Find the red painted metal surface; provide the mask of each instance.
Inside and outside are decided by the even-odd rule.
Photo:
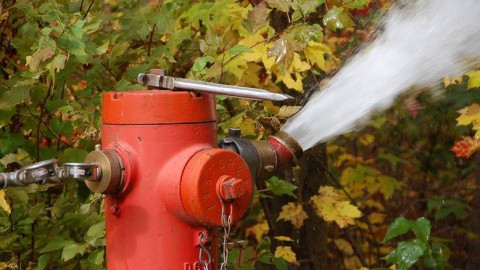
[[[205,226],[219,226],[221,206],[217,186],[224,184],[226,177],[241,179],[233,184],[234,193],[241,196],[225,204],[230,208],[230,202],[234,211],[234,218],[238,220],[248,208],[252,194],[252,182],[246,163],[233,151],[217,149],[215,104],[213,96],[204,94],[200,95],[184,92],[144,90],[127,92],[108,92],[103,95],[103,103],[102,148],[116,150],[125,168],[125,186],[120,194],[106,196],[106,209],[107,269],[158,269],[171,270],[200,269],[199,260],[199,233],[205,233],[213,258],[211,269],[217,269],[218,254],[215,230]]]
[[[293,160],[294,160],[294,156],[290,149],[285,146],[284,144],[274,137],[270,137],[269,136],[268,141],[273,147],[276,154],[277,160],[277,171],[283,169],[292,164]]]

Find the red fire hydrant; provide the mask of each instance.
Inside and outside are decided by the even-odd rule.
[[[217,228],[224,227],[226,231],[246,213],[250,205],[253,192],[253,177],[273,174],[278,166],[284,166],[287,160],[291,160],[298,156],[299,146],[282,139],[282,136],[271,137],[268,142],[258,143],[236,138],[224,141],[223,148],[218,148],[215,102],[214,95],[204,92],[176,91],[178,85],[170,90],[144,90],[125,92],[107,92],[103,94],[102,125],[101,129],[102,147],[89,154],[84,162],[97,164],[101,171],[98,181],[85,181],[92,191],[106,194],[106,244],[107,269],[181,269],[185,270],[204,269],[217,269],[219,262]],[[149,74],[149,85],[165,82],[159,74]],[[152,78],[159,80],[153,83]]]
[[[223,227],[223,259],[220,267],[224,270],[228,257],[228,238],[232,225],[246,213],[250,205],[253,191],[253,179],[259,180],[268,178],[297,159],[302,153],[302,147],[288,134],[281,131],[263,141],[250,141],[240,137],[237,130],[232,130],[231,135],[217,144],[217,126],[214,94],[219,94],[254,99],[285,100],[288,96],[258,89],[223,85],[194,81],[166,76],[161,70],[155,70],[150,74],[139,74],[139,82],[149,86],[149,90],[142,90],[127,92],[107,92],[103,94],[102,126],[101,130],[102,144],[86,156],[85,163],[65,163],[60,167],[54,159],[31,164],[11,173],[0,173],[0,188],[49,183],[62,183],[68,179],[83,180],[93,192],[105,194],[106,220],[106,252],[108,269],[215,270],[219,265],[217,228]]]

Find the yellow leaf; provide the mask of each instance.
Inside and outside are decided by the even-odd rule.
[[[480,70],[476,70],[478,71],[472,71],[466,74],[469,78],[468,83],[468,89],[480,87]]]
[[[301,108],[301,106],[282,106],[279,111],[276,117],[281,119],[285,119],[297,113]]]
[[[340,239],[334,239],[334,242],[338,249],[344,253],[342,254],[349,256],[354,254],[353,248],[352,247],[350,243],[346,240],[342,238],[338,238]]]
[[[317,65],[320,69],[326,72],[329,72],[338,67],[339,60],[333,54],[331,49],[325,44],[311,41],[308,45],[304,50],[305,56],[309,63],[313,65]]]
[[[0,207],[6,211],[6,212],[11,213],[11,209],[9,204],[7,202],[5,198],[5,190],[1,189],[3,190],[0,190]]]
[[[349,201],[342,201],[341,196],[334,191],[333,187],[329,186],[320,187],[319,194],[320,195],[312,196],[311,201],[318,215],[328,222],[335,221],[340,228],[343,228],[349,225],[353,225],[356,221],[353,219],[360,217],[361,213],[355,205],[351,205]]]
[[[457,121],[457,125],[459,126],[461,125],[466,126],[470,124],[473,124],[474,126],[478,125],[479,122],[480,124],[480,105],[476,103],[474,103],[458,111],[459,114],[460,112],[460,116],[456,119]]]
[[[290,246],[278,246],[275,251],[274,253],[274,257],[278,258],[282,258],[291,263],[296,263],[296,255],[292,250]]]
[[[249,52],[245,52],[244,55],[243,53],[245,61],[252,62],[256,62],[261,60],[263,55],[267,53],[267,49],[265,44],[266,42],[265,38],[260,34],[258,33],[259,34],[251,35],[247,36],[247,37],[239,42],[238,45],[241,45],[251,49],[253,51]]]
[[[264,218],[262,221],[263,222],[258,223],[255,225],[246,229],[245,233],[248,235],[253,235],[257,241],[259,244],[263,238],[264,235],[268,233],[269,229],[269,227],[267,222]]]
[[[235,58],[233,58],[225,65],[224,66],[224,71],[229,72],[234,75],[237,79],[240,79],[243,75],[247,67],[246,62],[244,58],[243,54]],[[230,57],[226,57],[227,60]]]
[[[378,191],[384,195],[385,200],[389,200],[393,195],[395,190],[401,188],[401,184],[394,178],[390,176],[385,175],[381,175],[377,177],[377,180],[379,185],[379,189]]]
[[[230,127],[234,127],[239,128],[242,130],[242,135],[247,136],[256,136],[256,122],[255,120],[250,118],[244,114],[240,114],[235,116],[231,119]]]
[[[290,221],[295,228],[300,229],[303,225],[304,220],[308,218],[307,214],[303,209],[301,205],[297,203],[289,202],[289,203],[283,206],[278,218],[277,217],[277,221],[279,220]]]
[[[376,208],[381,211],[384,211],[385,209],[384,207],[380,202],[369,199],[369,200],[364,201],[364,205],[372,208]]]
[[[294,53],[293,58],[293,60],[289,68],[289,71],[293,73],[302,72],[311,69],[311,65],[306,62],[305,62],[300,59],[300,55],[298,53]]]
[[[383,224],[384,220],[386,215],[381,213],[376,212],[372,212],[368,217],[369,220],[371,224]]]
[[[290,73],[286,73],[281,79],[285,85],[289,88],[297,91],[303,93],[303,87],[302,78],[300,74],[298,73],[295,74],[296,79],[293,79],[292,75]]]
[[[269,113],[275,115],[279,114],[280,110],[280,108],[278,106],[274,105],[272,101],[264,101],[264,110]]]
[[[463,79],[463,76],[459,76],[455,78],[451,79],[450,76],[446,76],[447,80],[446,82],[452,84],[457,84],[457,85],[462,83]],[[445,79],[444,82],[445,84]],[[447,84],[446,87],[448,86]]]
[[[291,242],[294,240],[287,236],[276,236],[273,238],[279,241],[287,241]]]
[[[311,69],[311,65],[306,62],[301,60],[300,56],[297,52],[293,54],[293,59],[288,68],[288,70],[279,71],[277,70],[276,74],[277,78],[277,82],[281,81],[289,88],[303,93],[303,88],[302,77],[300,73]]]
[[[359,141],[364,145],[368,145],[372,143],[375,139],[374,135],[370,134],[364,134],[359,137]]]

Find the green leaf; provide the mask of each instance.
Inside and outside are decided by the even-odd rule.
[[[303,23],[298,25],[287,30],[284,36],[287,38],[294,51],[303,51],[310,41],[321,42],[323,39],[323,31],[321,25],[317,24],[309,24]]]
[[[427,253],[424,257],[423,260],[423,262],[426,268],[429,269],[438,269],[438,264],[434,257],[430,254]]]
[[[404,217],[399,217],[390,225],[386,234],[383,240],[383,242],[385,242],[404,234],[408,232],[411,228],[411,224],[410,220],[409,220]]]
[[[236,45],[233,47],[229,49],[231,50],[229,50],[233,55],[238,54],[249,52],[253,52],[251,48],[241,45]]]
[[[85,48],[85,44],[83,40],[73,34],[68,33],[68,34],[63,35],[59,38],[58,42],[59,46],[60,46],[67,51],[76,56],[84,56],[86,55]]]
[[[431,225],[430,221],[426,218],[422,217],[413,222],[411,228],[414,233],[426,246],[429,240],[431,229]]]
[[[351,9],[362,9],[366,7],[370,2],[370,0],[344,0],[345,6]]]
[[[117,57],[124,54],[127,50],[129,48],[130,44],[126,42],[120,42],[113,47],[110,53],[110,61],[114,62],[117,61]]]
[[[83,162],[88,153],[89,152],[83,149],[69,148],[63,152],[62,159],[62,161],[67,162]]]
[[[96,250],[89,255],[88,257],[88,261],[93,264],[96,265],[102,265],[104,261],[104,250],[102,249],[100,250]]]
[[[323,22],[326,27],[333,31],[335,31],[339,29],[343,29],[354,26],[354,23],[347,12],[341,7],[334,7],[327,12],[323,18]]]
[[[100,238],[104,237],[105,233],[105,222],[101,221],[103,222],[100,222],[91,226],[88,230],[84,237],[84,240],[90,243],[92,243],[96,240]]]
[[[273,176],[266,182],[267,186],[267,190],[268,188],[274,195],[278,196],[287,195],[296,198],[296,195],[292,192],[297,189],[297,187],[289,182],[284,180],[282,180],[277,177]]]
[[[12,233],[2,234],[0,237],[0,248],[1,250],[5,250],[9,248],[11,245],[17,241],[18,241],[19,236],[17,232],[10,232]]]
[[[76,243],[70,243],[63,248],[62,254],[62,258],[64,261],[68,261],[73,258],[78,254],[79,254],[83,255],[85,252],[88,244],[85,243],[80,245]]]
[[[274,264],[276,269],[279,270],[288,270],[288,264],[286,260],[282,258],[275,258],[275,256],[272,260],[273,264]]]
[[[325,2],[323,1],[325,0],[298,0],[296,1],[292,1],[292,7],[294,10],[299,12],[300,17],[304,17],[310,13],[315,12],[317,7]]]
[[[215,58],[211,56],[207,55],[196,59],[196,60],[191,70],[196,72],[200,72],[204,71],[205,68],[208,63],[213,63],[215,60]]]
[[[109,40],[104,40],[106,41],[103,41],[102,45],[98,46],[95,51],[96,54],[100,55],[105,53],[106,52],[107,52],[110,42],[109,44]]]
[[[51,69],[53,72],[57,72],[64,68],[65,64],[65,63],[67,60],[67,56],[63,54],[58,54],[60,55],[55,56],[51,63]]]
[[[38,259],[38,261],[35,270],[42,270],[46,268],[49,262],[50,258],[50,254],[42,254]]]
[[[46,246],[39,250],[40,253],[45,253],[62,249],[63,248],[68,245],[72,244],[76,243],[75,242],[71,240],[67,240],[61,237],[57,237],[48,242],[48,243]]]
[[[288,12],[292,4],[292,2],[283,0],[266,0],[267,4],[272,8],[274,8],[286,13]]]
[[[400,242],[397,248],[388,255],[383,258],[388,262],[396,264],[398,270],[406,270],[415,264],[418,260],[425,252],[427,248],[426,245],[419,240],[417,239],[411,241],[405,242]]]
[[[0,110],[7,109],[15,106],[21,103],[29,98],[29,93],[30,87],[26,86],[19,86],[21,87],[16,87],[10,90],[5,91],[4,93],[0,95]]]
[[[27,193],[26,193],[24,188],[16,187],[12,188],[8,188],[6,191],[6,192],[10,198],[12,198],[15,203],[18,204],[27,204],[29,199]]]

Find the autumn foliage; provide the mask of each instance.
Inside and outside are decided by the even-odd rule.
[[[293,95],[296,100],[286,104],[232,99],[217,95],[218,137],[223,138],[231,127],[241,127],[243,136],[249,139],[263,139],[279,130],[287,118],[298,112],[312,94],[326,82],[359,47],[375,37],[375,29],[381,17],[395,1],[382,0],[214,1],[135,1],[131,0],[85,1],[20,1],[4,0],[0,10],[0,169],[8,172],[35,161],[56,158],[63,162],[80,162],[99,140],[101,93],[108,90],[125,91],[141,88],[135,81],[137,74],[153,68],[164,68],[174,76],[234,85],[250,86]],[[447,78],[435,89],[428,91],[413,91],[403,96],[394,108],[373,117],[363,130],[347,134],[309,150],[295,167],[257,185],[254,202],[247,216],[237,225],[230,246],[229,269],[367,269],[382,268],[403,269],[444,269],[473,267],[470,258],[480,250],[473,240],[478,239],[480,224],[480,202],[476,195],[480,177],[475,152],[479,149],[480,117],[480,71],[472,71],[459,78]],[[91,194],[82,184],[70,182],[63,186],[33,186],[0,190],[0,269],[103,269],[105,253],[103,198],[97,194]]]

